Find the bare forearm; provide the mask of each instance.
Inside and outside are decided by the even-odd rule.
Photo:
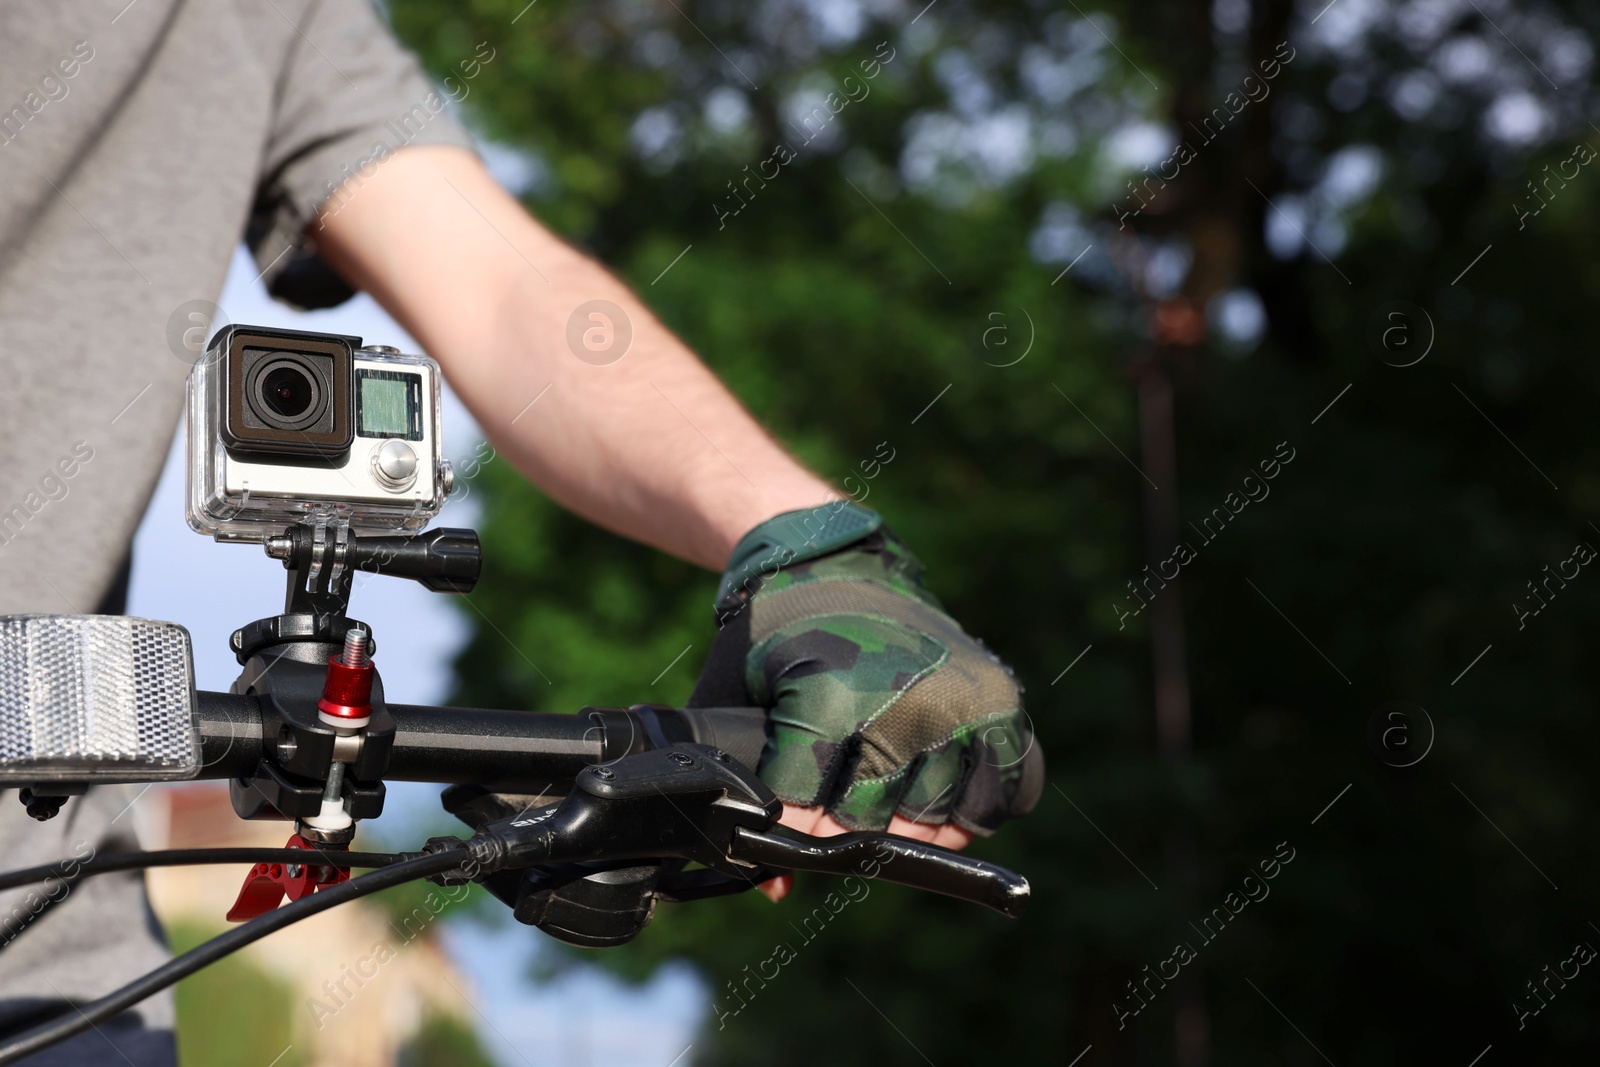
[[[500,453],[557,501],[603,526],[713,569],[720,569],[739,536],[773,514],[820,503],[832,494],[828,486],[797,463],[761,429],[718,380],[622,285],[597,264],[554,239],[493,183],[469,155],[449,149],[414,149],[399,153],[317,233],[324,253],[352,282],[373,293],[445,368],[448,377]],[[568,342],[568,321],[580,304],[608,300],[622,315],[599,308],[600,319],[580,318],[577,351]],[[395,225],[396,205],[415,205],[404,225]],[[626,351],[614,361],[624,332],[632,332]],[[590,348],[581,343],[584,330],[593,330]]]
[[[574,254],[545,271],[549,282],[524,267],[478,334],[425,339],[499,451],[546,493],[586,518],[682,557],[719,570],[738,538],[757,523],[779,512],[822,502],[829,488],[802,468],[762,430],[714,376],[644,306],[594,262]],[[570,310],[591,300],[606,300],[622,310],[623,321],[580,319],[580,330],[610,331],[613,351],[588,353],[595,363],[576,356],[567,342]],[[624,331],[632,328],[628,351],[614,362],[602,362],[615,350]]]

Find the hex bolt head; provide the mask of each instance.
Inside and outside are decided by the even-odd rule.
[[[669,759],[673,762],[681,766],[692,766],[694,762],[693,757],[683,752],[674,752],[669,755]]]
[[[591,768],[592,773],[597,777],[603,780],[610,780],[616,777],[615,772],[606,767],[595,766]]]

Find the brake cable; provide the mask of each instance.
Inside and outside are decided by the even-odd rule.
[[[215,937],[106,995],[83,1005],[75,1005],[73,1014],[30,1029],[22,1034],[0,1038],[0,1067],[32,1054],[111,1019],[133,1005],[230,954],[286,926],[336,906],[391,887],[446,873],[459,867],[471,852],[464,846],[400,859],[368,874],[286,904],[243,925]],[[216,850],[292,852],[297,850]]]
[[[55,879],[69,886],[84,877],[112,872],[163,867],[241,863],[298,864],[352,868],[385,868],[406,858],[396,853],[372,853],[262,847],[216,847],[184,849],[149,850],[91,855],[81,860],[71,859],[0,874],[0,892]],[[311,861],[310,856],[321,858],[322,864]]]

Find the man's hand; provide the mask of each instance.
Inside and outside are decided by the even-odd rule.
[[[958,849],[1033,807],[1043,782],[1043,761],[1023,712],[1020,688],[1008,668],[950,618],[922,582],[922,566],[873,512],[841,502],[777,517],[751,531],[734,550],[717,602],[720,630],[691,705],[747,705],[770,707],[771,736],[758,771],[786,806],[783,823],[820,836],[879,829]],[[763,887],[775,900],[788,890],[787,878]]]

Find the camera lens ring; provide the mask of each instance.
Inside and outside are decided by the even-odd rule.
[[[305,358],[290,352],[275,352],[260,360],[251,370],[246,392],[254,415],[268,428],[285,431],[302,431],[314,425],[324,414],[328,401],[328,388],[321,375]],[[269,395],[270,388],[276,395]]]

